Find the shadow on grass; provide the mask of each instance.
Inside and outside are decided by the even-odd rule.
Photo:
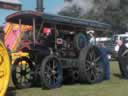
[[[114,74],[114,76],[115,76],[122,79],[127,80],[128,80],[128,76],[123,76],[119,74]]]
[[[17,90],[13,87],[9,87],[5,95],[6,96],[16,96],[16,92],[14,91]]]
[[[121,74],[114,73],[113,75],[116,77],[121,78],[122,80],[123,76],[122,78]]]

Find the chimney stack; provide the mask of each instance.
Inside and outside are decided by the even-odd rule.
[[[37,6],[36,10],[40,12],[43,12],[44,11],[43,4],[43,0],[37,0]]]

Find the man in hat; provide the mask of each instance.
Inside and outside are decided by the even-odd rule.
[[[90,30],[88,31],[87,32],[88,36],[89,34],[90,40],[89,41],[91,45],[96,45],[96,44],[95,31],[94,30]]]

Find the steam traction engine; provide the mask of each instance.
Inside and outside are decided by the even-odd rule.
[[[108,24],[102,23],[95,21],[79,19],[69,17],[59,16],[41,13],[42,12],[28,11],[22,11],[10,15],[6,18],[7,22],[17,23],[22,24],[31,25],[33,29],[31,33],[31,39],[29,38],[31,42],[28,47],[24,47],[21,51],[29,53],[29,56],[21,57],[16,59],[13,65],[12,70],[12,78],[14,83],[17,88],[26,88],[36,84],[48,89],[59,87],[62,83],[63,82],[68,83],[72,83],[78,81],[81,83],[97,83],[102,81],[104,76],[103,64],[101,56],[101,53],[98,47],[93,45],[89,44],[89,38],[87,34],[86,35],[87,28],[91,27],[95,30],[101,31],[105,31],[109,29],[110,27]]]

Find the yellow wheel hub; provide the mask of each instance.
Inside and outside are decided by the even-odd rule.
[[[8,54],[6,49],[1,41],[0,42],[0,96],[4,96],[5,93],[8,87],[9,80],[10,74],[10,63]]]

